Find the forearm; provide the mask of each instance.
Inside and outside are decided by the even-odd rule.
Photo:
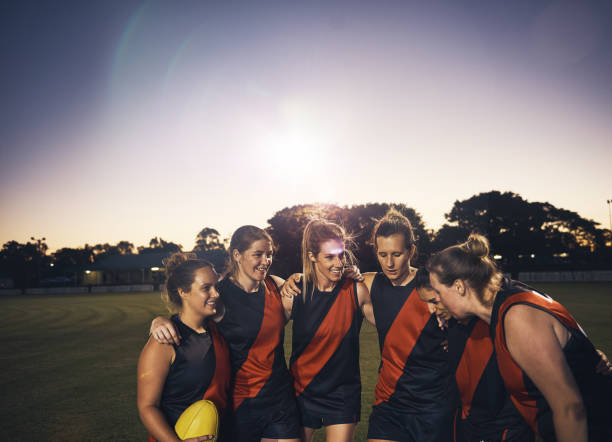
[[[562,407],[555,407],[558,409],[553,409],[553,422],[557,439],[558,442],[587,442],[587,426],[586,411],[582,402],[568,403]]]
[[[178,442],[180,440],[168,424],[165,417],[157,406],[151,405],[147,406],[139,407],[139,413],[142,423],[153,437],[159,442]]]

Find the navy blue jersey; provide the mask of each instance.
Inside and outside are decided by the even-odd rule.
[[[230,383],[229,357],[227,345],[211,320],[206,323],[207,332],[199,333],[185,325],[176,314],[170,319],[183,338],[180,346],[173,345],[175,355],[164,384],[160,401],[160,408],[170,426],[173,427],[183,411],[196,401],[203,399],[207,399],[213,402],[222,416],[226,406]],[[153,437],[149,435],[149,441],[156,441]]]
[[[236,410],[244,401],[256,406],[265,406],[277,403],[279,395],[293,395],[291,381],[286,365],[283,346],[285,319],[283,307],[278,289],[271,278],[267,277],[257,292],[247,293],[227,278],[219,282],[219,292],[226,309],[223,319],[217,325],[230,348],[230,358],[233,380],[233,406]]]
[[[293,306],[293,342],[290,366],[294,381],[294,388],[301,408],[305,408],[309,414],[319,416],[336,414],[353,415],[358,419],[361,399],[361,387],[359,363],[359,334],[363,318],[357,299],[355,282],[351,279],[342,279],[331,292],[322,292],[307,286],[305,299],[301,296],[295,298]]]
[[[369,423],[368,438],[417,442],[422,441],[448,442],[451,438],[451,423],[456,401],[452,387],[448,355],[443,346],[447,333],[439,328],[435,314],[430,313],[427,304],[419,298],[413,281],[404,286],[394,286],[383,273],[378,273],[372,283],[371,296],[381,352],[381,362],[375,393],[374,407]]]
[[[395,407],[413,412],[417,412],[448,407],[448,398],[450,387],[450,371],[447,352],[443,348],[443,342],[446,338],[446,332],[439,328],[435,314],[430,313],[426,303],[419,298],[413,281],[404,286],[393,286],[384,273],[378,273],[374,279],[371,289],[371,296],[381,352],[381,363],[378,380],[375,390],[375,405],[384,402],[388,402]]]
[[[571,337],[563,349],[564,356],[578,386],[586,409],[589,435],[589,441],[612,441],[612,401],[612,377],[597,374],[595,370],[600,358],[594,347],[576,321],[563,306],[549,297],[519,282],[505,279],[501,289],[496,295],[491,316],[490,333],[494,343],[499,369],[514,404],[533,429],[546,441],[555,441],[556,437],[552,417],[552,411],[545,398],[532,381],[513,359],[506,346],[504,324],[505,313],[514,305],[523,304],[539,309],[555,317],[569,332]]]
[[[526,442],[534,440],[535,435],[512,402],[499,372],[493,346],[489,332],[489,327],[484,321],[473,317],[468,324],[462,325],[453,320],[449,322],[448,342],[451,365],[455,371],[455,378],[461,403],[455,421],[455,441],[460,442],[480,442],[509,441]]]

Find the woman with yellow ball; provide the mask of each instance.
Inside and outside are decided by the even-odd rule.
[[[217,313],[217,301],[219,297],[216,287],[218,277],[211,263],[197,258],[195,254],[174,253],[165,264],[167,274],[165,300],[170,310],[177,312],[171,320],[183,338],[180,346],[161,344],[151,337],[141,352],[138,367],[138,409],[141,420],[149,432],[149,441],[180,441],[173,428],[182,413],[192,404],[203,399],[212,401],[221,414],[226,406],[230,380],[229,355],[227,345],[217,330],[211,318]],[[191,442],[216,440],[216,433],[185,439]]]

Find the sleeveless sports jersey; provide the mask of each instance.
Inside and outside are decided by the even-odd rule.
[[[477,318],[472,318],[468,324],[462,325],[453,320],[449,321],[448,335],[450,364],[453,369],[461,403],[455,419],[455,442],[480,442],[507,441],[526,442],[534,440],[534,434],[512,402],[499,372],[492,342],[490,336],[488,324]]]
[[[217,326],[229,346],[231,367],[233,378],[233,409],[237,409],[245,402],[261,407],[276,403],[284,394],[293,397],[291,379],[286,366],[283,347],[285,319],[283,307],[278,289],[270,277],[266,277],[258,292],[247,293],[227,278],[219,282],[219,292],[226,309],[224,316]]]
[[[525,304],[553,315],[570,332],[570,338],[563,350],[564,355],[580,391],[587,413],[589,441],[612,441],[612,406],[610,400],[612,396],[612,377],[596,374],[595,368],[601,358],[576,321],[563,306],[548,296],[540,293],[522,283],[505,279],[501,289],[496,296],[491,317],[490,332],[494,341],[500,373],[515,405],[532,428],[546,441],[556,441],[551,409],[545,398],[530,379],[515,362],[506,347],[504,325],[505,314],[514,305]]]
[[[435,314],[430,313],[426,303],[419,298],[413,281],[405,286],[393,286],[387,277],[382,273],[378,273],[374,278],[371,289],[371,296],[381,352],[381,364],[379,370],[378,382],[375,388],[375,405],[386,401],[395,408],[404,410],[410,413],[418,413],[448,408],[450,376],[448,357],[442,346],[447,334],[439,328]]]
[[[170,319],[182,337],[181,346],[173,345],[175,357],[167,376],[160,401],[160,407],[169,425],[172,429],[179,417],[186,408],[198,400],[205,399],[212,401],[222,416],[227,404],[227,398],[230,385],[230,369],[228,347],[212,321],[207,321],[205,333],[198,333],[181,322],[177,314]],[[155,442],[154,438],[149,434],[148,442]]]
[[[294,387],[300,409],[312,416],[340,415],[351,416],[357,421],[360,413],[361,389],[359,362],[359,334],[363,317],[358,304],[355,282],[351,279],[342,279],[331,292],[312,291],[312,287],[307,287],[305,301],[303,296],[296,297],[293,306],[293,317],[292,352],[290,366],[294,381]]]

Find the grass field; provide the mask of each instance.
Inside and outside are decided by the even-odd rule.
[[[0,330],[2,373],[0,384],[0,413],[2,420],[0,440],[15,441],[100,441],[104,440],[123,441],[145,440],[146,434],[138,418],[135,403],[135,376],[137,357],[147,338],[149,323],[154,316],[165,313],[158,293],[139,294],[59,295],[37,296],[7,296],[0,298],[1,311]],[[537,288],[550,294],[565,305],[581,324],[597,347],[612,356],[612,283],[568,284],[539,284]],[[365,322],[361,334],[361,364],[363,388],[362,405],[362,420],[358,427],[357,440],[364,441],[379,361],[379,354],[375,329]],[[317,440],[323,440],[323,431],[318,431]],[[290,329],[285,342],[290,342]]]

